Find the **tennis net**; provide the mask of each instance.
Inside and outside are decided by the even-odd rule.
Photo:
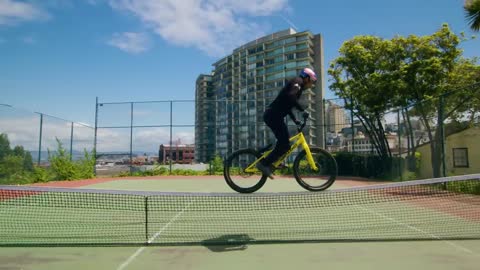
[[[17,186],[0,186],[0,245],[101,245],[152,244],[159,245],[252,243],[323,241],[364,241],[480,239],[480,174],[368,186],[318,192],[237,194],[233,193],[171,193],[84,189],[75,189]]]

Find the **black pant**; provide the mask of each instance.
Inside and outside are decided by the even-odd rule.
[[[289,150],[290,146],[289,139],[289,135],[288,128],[284,121],[284,117],[274,111],[270,109],[267,109],[264,114],[264,120],[267,125],[273,132],[277,140],[275,147],[271,153],[266,157],[264,161],[263,160],[264,165],[270,165],[277,160],[284,154]]]

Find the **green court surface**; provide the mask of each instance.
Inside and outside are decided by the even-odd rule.
[[[199,178],[184,176],[186,177],[163,178],[157,181],[153,180],[144,180],[123,178],[113,182],[107,182],[94,185],[94,188],[103,189],[139,190],[148,191],[184,192],[208,192],[231,193],[236,193],[224,183],[223,176],[197,177]],[[283,177],[277,177],[273,180],[269,180],[258,192],[260,193],[269,192],[289,192],[306,191],[301,187],[299,186],[293,178]],[[346,186],[339,183],[330,188],[340,188]]]
[[[147,236],[149,242],[165,244],[161,246],[90,246],[32,247],[28,246],[0,247],[0,269],[227,269],[289,269],[293,268],[362,269],[477,269],[480,262],[480,240],[441,240],[449,237],[449,229],[460,235],[478,235],[480,231],[480,222],[459,217],[453,214],[410,203],[377,200],[378,195],[349,194],[348,203],[343,200],[328,203],[333,198],[328,196],[317,202],[326,206],[307,208],[309,199],[293,197],[292,201],[284,200],[265,202],[256,197],[238,196],[232,201],[202,196],[169,202],[168,198],[159,198],[158,205],[169,205],[169,211],[153,209],[154,218]],[[80,236],[87,240],[102,235],[108,235],[109,240],[128,235],[134,242],[145,236],[145,225],[133,223],[121,230],[108,227],[110,218],[129,220],[138,213],[128,206],[118,207],[116,200],[122,200],[112,195],[101,199],[104,205],[113,204],[117,210],[87,209],[71,213],[65,210],[60,218],[57,213],[42,212],[33,218],[49,220],[53,224],[64,219],[78,220],[78,214],[87,217],[84,223],[72,224],[71,230],[82,229],[90,234]],[[189,178],[188,177],[156,180],[123,179],[81,187],[93,189],[178,192],[232,192],[220,177],[204,178]],[[268,182],[260,192],[292,192],[303,191],[293,179],[277,179]],[[0,211],[3,218],[14,219],[28,231],[29,219],[15,214],[15,208]],[[70,232],[52,228],[37,228],[37,238],[66,235]],[[322,229],[322,240],[303,243],[294,241],[309,239],[312,227]],[[208,235],[218,235],[231,240],[232,245],[214,245],[215,237],[209,239]],[[262,243],[263,237],[275,237],[283,235],[288,243]],[[267,210],[251,214],[248,209],[256,203],[269,205]],[[416,224],[410,213],[429,217],[429,223]],[[217,226],[222,216],[236,210],[234,217],[222,226]],[[336,189],[352,186],[352,181],[337,181],[332,188]],[[188,226],[196,226],[192,231],[198,230],[198,234],[187,236],[183,235]],[[169,245],[186,239],[194,239],[196,244]],[[288,203],[306,205],[305,209],[288,209]],[[96,201],[95,196],[90,195],[75,199],[79,201]],[[103,214],[102,230],[94,228],[97,224],[89,223],[90,219],[98,223]],[[220,204],[230,204],[223,213],[215,209],[223,209]],[[5,226],[0,235],[7,236],[9,227]],[[325,224],[329,220],[334,220],[339,224]],[[200,210],[211,205],[212,210]],[[247,219],[252,227],[244,225]],[[242,233],[238,233],[238,228],[243,228]],[[412,241],[404,240],[412,236]],[[282,211],[280,217],[276,211]]]

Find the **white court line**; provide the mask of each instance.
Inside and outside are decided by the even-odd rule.
[[[370,209],[358,205],[354,205],[356,206],[364,211],[368,212],[393,222],[410,229],[424,234],[430,237],[441,241],[455,248],[463,251],[470,254],[475,254],[476,256],[476,253],[469,249],[460,245],[454,243],[450,241],[443,239],[440,237],[420,229],[405,223],[399,221],[393,218],[389,217]]]
[[[192,200],[187,206],[183,209],[164,226],[153,236],[146,242],[149,244],[151,243],[159,236],[174,222],[186,211],[193,202]],[[116,269],[118,270],[122,270],[124,269],[143,252],[146,248],[147,247],[143,246],[136,250],[137,251],[133,254],[124,262]]]

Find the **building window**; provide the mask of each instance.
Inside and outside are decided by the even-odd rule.
[[[468,168],[469,167],[468,154],[468,148],[453,148],[453,163],[454,167]]]
[[[298,52],[297,51],[296,56],[297,59],[306,58],[308,57],[308,52]]]

